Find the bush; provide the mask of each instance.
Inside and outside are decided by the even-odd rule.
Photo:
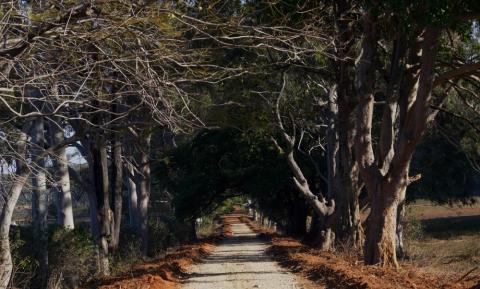
[[[164,254],[164,253],[168,247],[173,247],[179,244],[179,240],[175,231],[178,227],[173,220],[164,220],[157,219],[155,220],[150,220],[149,225],[149,244],[150,254],[153,256],[158,256]]]
[[[121,230],[119,245],[118,249],[114,252],[113,261],[111,265],[112,272],[114,275],[120,272],[133,269],[133,266],[142,259],[141,246],[141,241],[138,237],[135,231],[132,228],[126,227]]]
[[[13,270],[11,282],[13,288],[30,288],[32,279],[38,266],[36,261],[33,257],[33,249],[31,245],[33,238],[32,232],[30,228],[22,227],[12,227],[10,238],[10,242],[13,266]]]
[[[420,240],[424,238],[424,226],[421,221],[421,220],[415,217],[411,217],[404,225],[404,235],[406,240]]]
[[[55,227],[51,232],[49,244],[49,258],[50,284],[51,288],[71,288],[76,286],[80,282],[87,282],[95,277],[96,259],[96,254],[93,241],[89,232],[84,229],[69,230],[59,227]]]

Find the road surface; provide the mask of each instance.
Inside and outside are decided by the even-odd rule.
[[[268,245],[262,241],[244,224],[231,224],[233,236],[225,239],[220,245],[216,247],[212,254],[201,263],[192,266],[189,271],[191,275],[186,281],[182,289],[246,289],[250,288],[271,289],[304,289],[296,281],[296,277],[292,274],[283,270],[273,261],[266,255],[265,250]]]

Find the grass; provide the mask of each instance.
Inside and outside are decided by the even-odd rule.
[[[427,201],[422,201],[409,205],[407,211],[406,238],[405,242],[407,251],[409,258],[405,262],[412,263],[423,271],[446,277],[459,276],[463,275],[473,269],[480,266],[480,205],[476,204],[469,206],[463,206],[457,205],[451,206],[439,206]],[[468,277],[473,276],[478,276],[480,272],[478,268],[470,273]]]

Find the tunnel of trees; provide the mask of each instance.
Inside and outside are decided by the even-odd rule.
[[[256,1],[70,1],[1,1],[0,99],[0,289],[25,281],[34,288],[48,288],[68,274],[87,276],[111,275],[113,261],[131,246],[145,258],[157,250],[195,238],[195,222],[236,198],[277,224],[280,230],[326,251],[346,244],[364,257],[365,264],[398,267],[397,255],[403,256],[402,227],[406,201],[427,197],[442,204],[461,199],[465,204],[479,187],[480,157],[480,51],[479,0],[368,1]],[[14,277],[19,268],[33,273],[19,281]],[[71,264],[65,262],[65,255],[83,251]],[[365,221],[361,212],[369,212]]]

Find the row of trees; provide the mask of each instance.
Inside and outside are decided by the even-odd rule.
[[[398,221],[402,217],[407,186],[419,177],[409,176],[410,162],[424,132],[440,111],[467,123],[471,130],[459,145],[468,152],[470,162],[478,168],[478,118],[479,108],[478,15],[480,8],[476,1],[266,1],[90,1],[7,1],[1,3],[2,29],[0,96],[2,191],[0,223],[0,289],[8,286],[13,271],[9,235],[15,208],[22,191],[32,190],[32,216],[39,266],[39,287],[46,288],[48,283],[48,190],[58,190],[58,223],[67,229],[75,227],[71,193],[72,183],[79,184],[88,195],[91,231],[98,249],[97,271],[109,275],[109,257],[119,246],[124,210],[123,200],[128,200],[130,223],[141,241],[143,254],[148,255],[148,225],[153,163],[180,138],[188,139],[197,128],[236,128],[237,132],[253,131],[269,144],[262,143],[256,151],[241,150],[251,141],[233,137],[232,146],[241,146],[236,152],[227,150],[228,154],[242,154],[242,158],[221,158],[204,169],[196,166],[196,158],[213,146],[199,136],[199,141],[176,152],[177,169],[159,170],[165,176],[158,176],[177,197],[174,206],[192,211],[191,221],[203,213],[200,204],[210,204],[226,195],[248,193],[259,198],[266,209],[274,203],[273,193],[282,195],[282,200],[294,204],[284,218],[302,220],[310,209],[314,212],[316,244],[329,251],[339,243],[351,243],[355,249],[364,248],[365,263],[397,267]],[[263,158],[266,163],[277,164],[279,154],[290,171],[260,170],[286,177],[274,187],[258,176],[259,168],[247,165]],[[67,153],[74,150],[82,155],[80,163],[86,163],[88,174],[79,174]],[[365,227],[360,220],[360,205],[370,207],[370,215]],[[292,221],[290,231],[303,233],[301,222]],[[214,176],[217,165],[226,165],[225,175]],[[204,202],[188,202],[192,194]],[[205,154],[213,160],[222,153]],[[216,136],[215,141],[222,142],[229,138]],[[369,197],[360,198],[363,189]]]

